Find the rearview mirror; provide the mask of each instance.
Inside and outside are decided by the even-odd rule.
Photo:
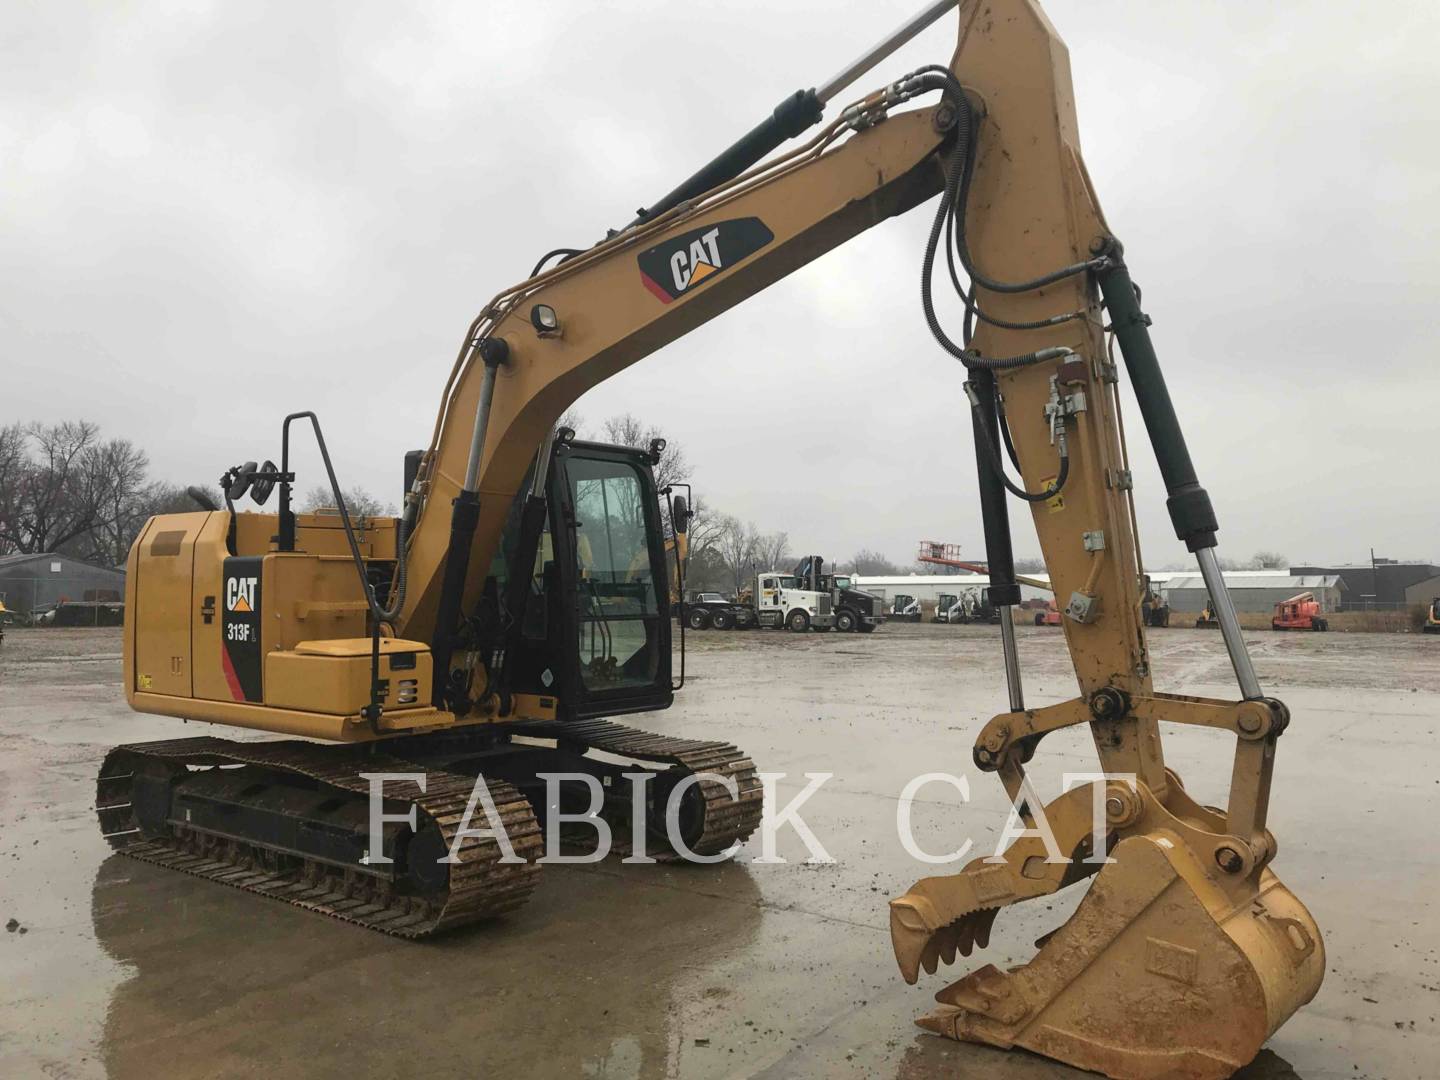
[[[677,495],[672,498],[671,505],[671,517],[674,531],[678,536],[687,533],[692,513],[684,496]]]

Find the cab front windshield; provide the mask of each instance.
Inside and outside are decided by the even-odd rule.
[[[659,611],[657,585],[651,560],[649,533],[658,512],[635,464],[617,460],[573,459],[568,466],[578,572],[577,607],[581,674],[587,690],[596,691],[650,685],[656,677],[659,658]]]

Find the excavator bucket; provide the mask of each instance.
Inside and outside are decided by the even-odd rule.
[[[1198,855],[1194,827],[1177,821],[1178,829],[1154,828],[1121,839],[1069,921],[1040,940],[1035,959],[1006,973],[988,964],[936,994],[939,1007],[916,1022],[938,1035],[1005,1048],[1016,1046],[1122,1080],[1175,1077],[1199,1079],[1227,1077],[1253,1059],[1266,1039],[1317,991],[1324,973],[1324,952],[1318,928],[1306,909],[1267,867],[1237,879]],[[1047,863],[1040,841],[1026,836],[999,861],[975,860],[960,875],[925,879],[891,904],[892,942],[907,982],[987,943],[999,908],[1054,891],[1093,873],[1097,865],[1085,861],[1089,846],[1070,829],[1071,860]],[[1052,820],[1078,809],[1073,791],[1046,810]]]

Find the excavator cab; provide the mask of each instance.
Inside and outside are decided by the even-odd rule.
[[[501,544],[512,556],[495,559],[486,595],[505,591],[509,561],[532,565],[532,578],[523,615],[523,629],[507,692],[557,697],[563,719],[579,719],[661,709],[672,704],[670,609],[668,567],[658,493],[649,456],[644,450],[586,442],[556,443],[547,482],[548,517],[532,557],[513,549],[518,540],[518,506]]]

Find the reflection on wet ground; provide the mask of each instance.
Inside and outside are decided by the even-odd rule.
[[[696,1047],[684,1045],[689,1018],[724,1008],[735,989],[706,975],[724,952],[748,953],[762,919],[758,892],[745,867],[730,866],[706,875],[709,895],[692,892],[674,871],[661,870],[637,885],[622,879],[619,866],[588,870],[559,867],[530,915],[418,945],[392,940],[198,881],[176,882],[173,874],[114,855],[101,866],[93,890],[94,935],[106,953],[130,973],[115,990],[105,1019],[104,1062],[111,1077],[146,1076],[158,1060],[178,1075],[242,1075],[281,1048],[288,1075],[383,1074],[408,1062],[439,1075],[488,1074],[532,1075],[542,1061],[546,1075],[664,1077]]]
[[[105,745],[209,731],[128,713],[119,696],[114,632],[45,634],[40,650],[15,633],[0,657],[0,925],[13,916],[26,933],[0,931],[0,1077],[398,1076],[763,1077],[1051,1078],[1087,1076],[1033,1055],[951,1043],[912,1026],[935,992],[979,961],[1011,966],[1032,956],[1034,939],[1061,922],[1078,895],[1006,910],[984,955],[906,987],[893,968],[884,902],[933,869],[913,863],[895,840],[896,796],[916,770],[966,772],[974,730],[1004,703],[994,638],[982,628],[901,627],[865,640],[793,635],[702,635],[690,659],[694,682],[678,707],[645,723],[659,731],[734,739],[770,771],[785,772],[781,796],[798,794],[807,771],[834,773],[804,814],[836,862],[810,866],[793,834],[781,837],[782,867],[755,863],[757,842],[725,867],[549,866],[532,904],[508,919],[426,944],[403,943],[109,854],[93,825],[93,774]],[[1391,638],[1333,634],[1328,641],[1277,636],[1260,651],[1261,676],[1288,700],[1296,717],[1282,747],[1271,823],[1281,842],[1277,870],[1314,911],[1325,933],[1331,969],[1317,999],[1284,1028],[1242,1076],[1253,1080],[1428,1077],[1440,1053],[1434,1017],[1437,992],[1436,851],[1427,832],[1440,762],[1440,653],[1408,650]],[[972,775],[969,805],[940,785],[914,805],[914,838],[927,851],[994,844],[1005,805],[986,777]],[[1164,690],[1223,693],[1224,654],[1214,635],[1178,630],[1152,641],[1157,670],[1177,672]],[[1228,748],[1205,732],[1167,731],[1167,756],[1199,798],[1219,802],[1228,778]],[[1058,634],[1027,630],[1021,642],[1032,698],[1058,701],[1074,688]],[[1093,761],[1082,731],[1050,737],[1031,769],[1042,790],[1058,788],[1060,771]],[[1348,664],[1374,689],[1352,696],[1335,690]],[[66,651],[111,655],[104,663],[32,662]]]

